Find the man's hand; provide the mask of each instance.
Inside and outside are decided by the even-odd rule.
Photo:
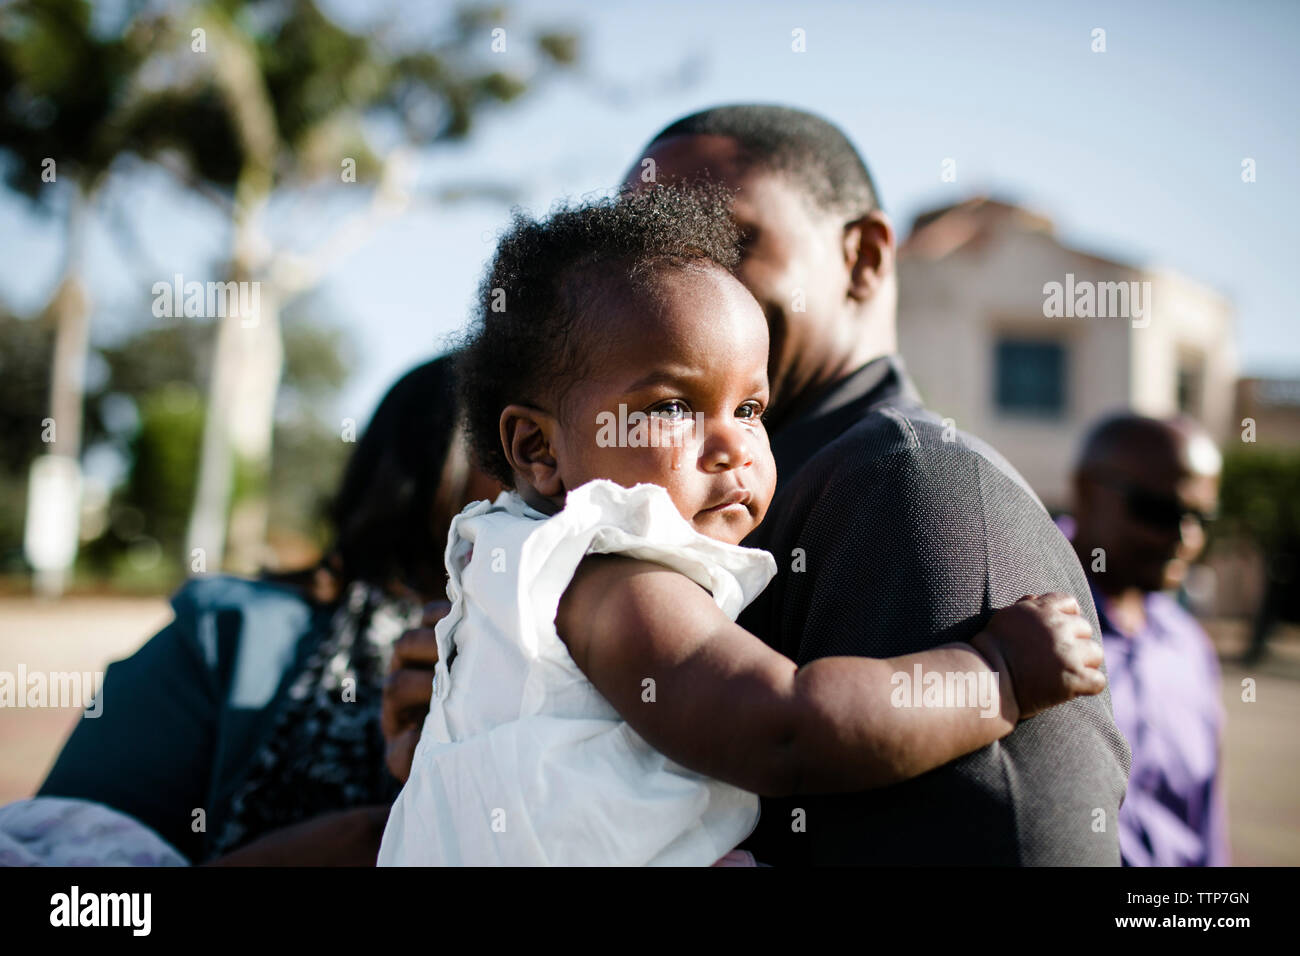
[[[1022,720],[1077,696],[1099,694],[1107,684],[1101,669],[1103,653],[1075,598],[1066,594],[1052,593],[1039,596],[1026,596],[1011,606],[995,612],[984,631],[971,642],[996,670],[1005,667],[1012,684]]]
[[[420,627],[405,631],[394,644],[389,671],[383,690],[381,723],[386,745],[386,764],[392,775],[404,784],[409,776],[415,748],[432,699],[432,671],[438,659],[434,625],[450,611],[451,605],[444,600],[426,605]]]

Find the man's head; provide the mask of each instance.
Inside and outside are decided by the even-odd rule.
[[[568,491],[599,477],[626,486],[649,482],[664,487],[680,513],[699,533],[736,544],[760,523],[775,489],[775,467],[762,418],[767,406],[767,326],[758,304],[734,276],[737,237],[723,191],[673,187],[562,209],[539,223],[521,217],[502,241],[480,292],[478,320],[459,364],[469,436],[485,469],[545,513],[559,510]]]
[[[772,337],[769,370],[778,422],[813,391],[877,357],[896,350],[895,317],[894,230],[879,204],[873,180],[857,151],[839,129],[819,117],[797,110],[774,106],[740,105],[709,109],[678,120],[656,135],[627,175],[624,187],[637,190],[655,183],[707,180],[733,193],[732,214],[742,236],[741,261],[735,273],[763,307]]]
[[[1093,576],[1104,592],[1111,593],[1134,587],[1147,592],[1177,587],[1184,579],[1188,566],[1200,555],[1205,543],[1204,521],[1216,511],[1221,457],[1211,438],[1200,426],[1185,418],[1164,421],[1123,413],[1103,420],[1087,435],[1074,473],[1076,544],[1086,568],[1092,568],[1095,548],[1104,550],[1105,571]]]

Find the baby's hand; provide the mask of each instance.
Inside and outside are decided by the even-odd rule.
[[[1026,595],[1012,606],[996,611],[982,632],[971,643],[998,670],[1004,669],[1011,680],[1021,720],[1078,696],[1098,694],[1106,687],[1106,680],[1101,670],[1103,655],[1101,646],[1093,640],[1091,627],[1081,613],[1076,599],[1068,595],[1053,593],[1035,597]]]

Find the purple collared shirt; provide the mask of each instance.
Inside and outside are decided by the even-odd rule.
[[[1106,597],[1092,587],[1100,622],[1115,724],[1130,744],[1132,760],[1127,793],[1119,814],[1121,858],[1125,866],[1223,866],[1229,864],[1224,797],[1219,762],[1219,748],[1223,721],[1218,660],[1210,641],[1195,619],[1164,593],[1150,593],[1145,600],[1145,627],[1135,635],[1123,634],[1108,617]]]

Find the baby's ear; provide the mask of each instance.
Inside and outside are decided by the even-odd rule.
[[[500,419],[500,436],[507,460],[520,481],[525,482],[543,497],[562,500],[565,493],[553,447],[552,438],[558,423],[549,413],[525,405],[513,404],[503,409]]]

